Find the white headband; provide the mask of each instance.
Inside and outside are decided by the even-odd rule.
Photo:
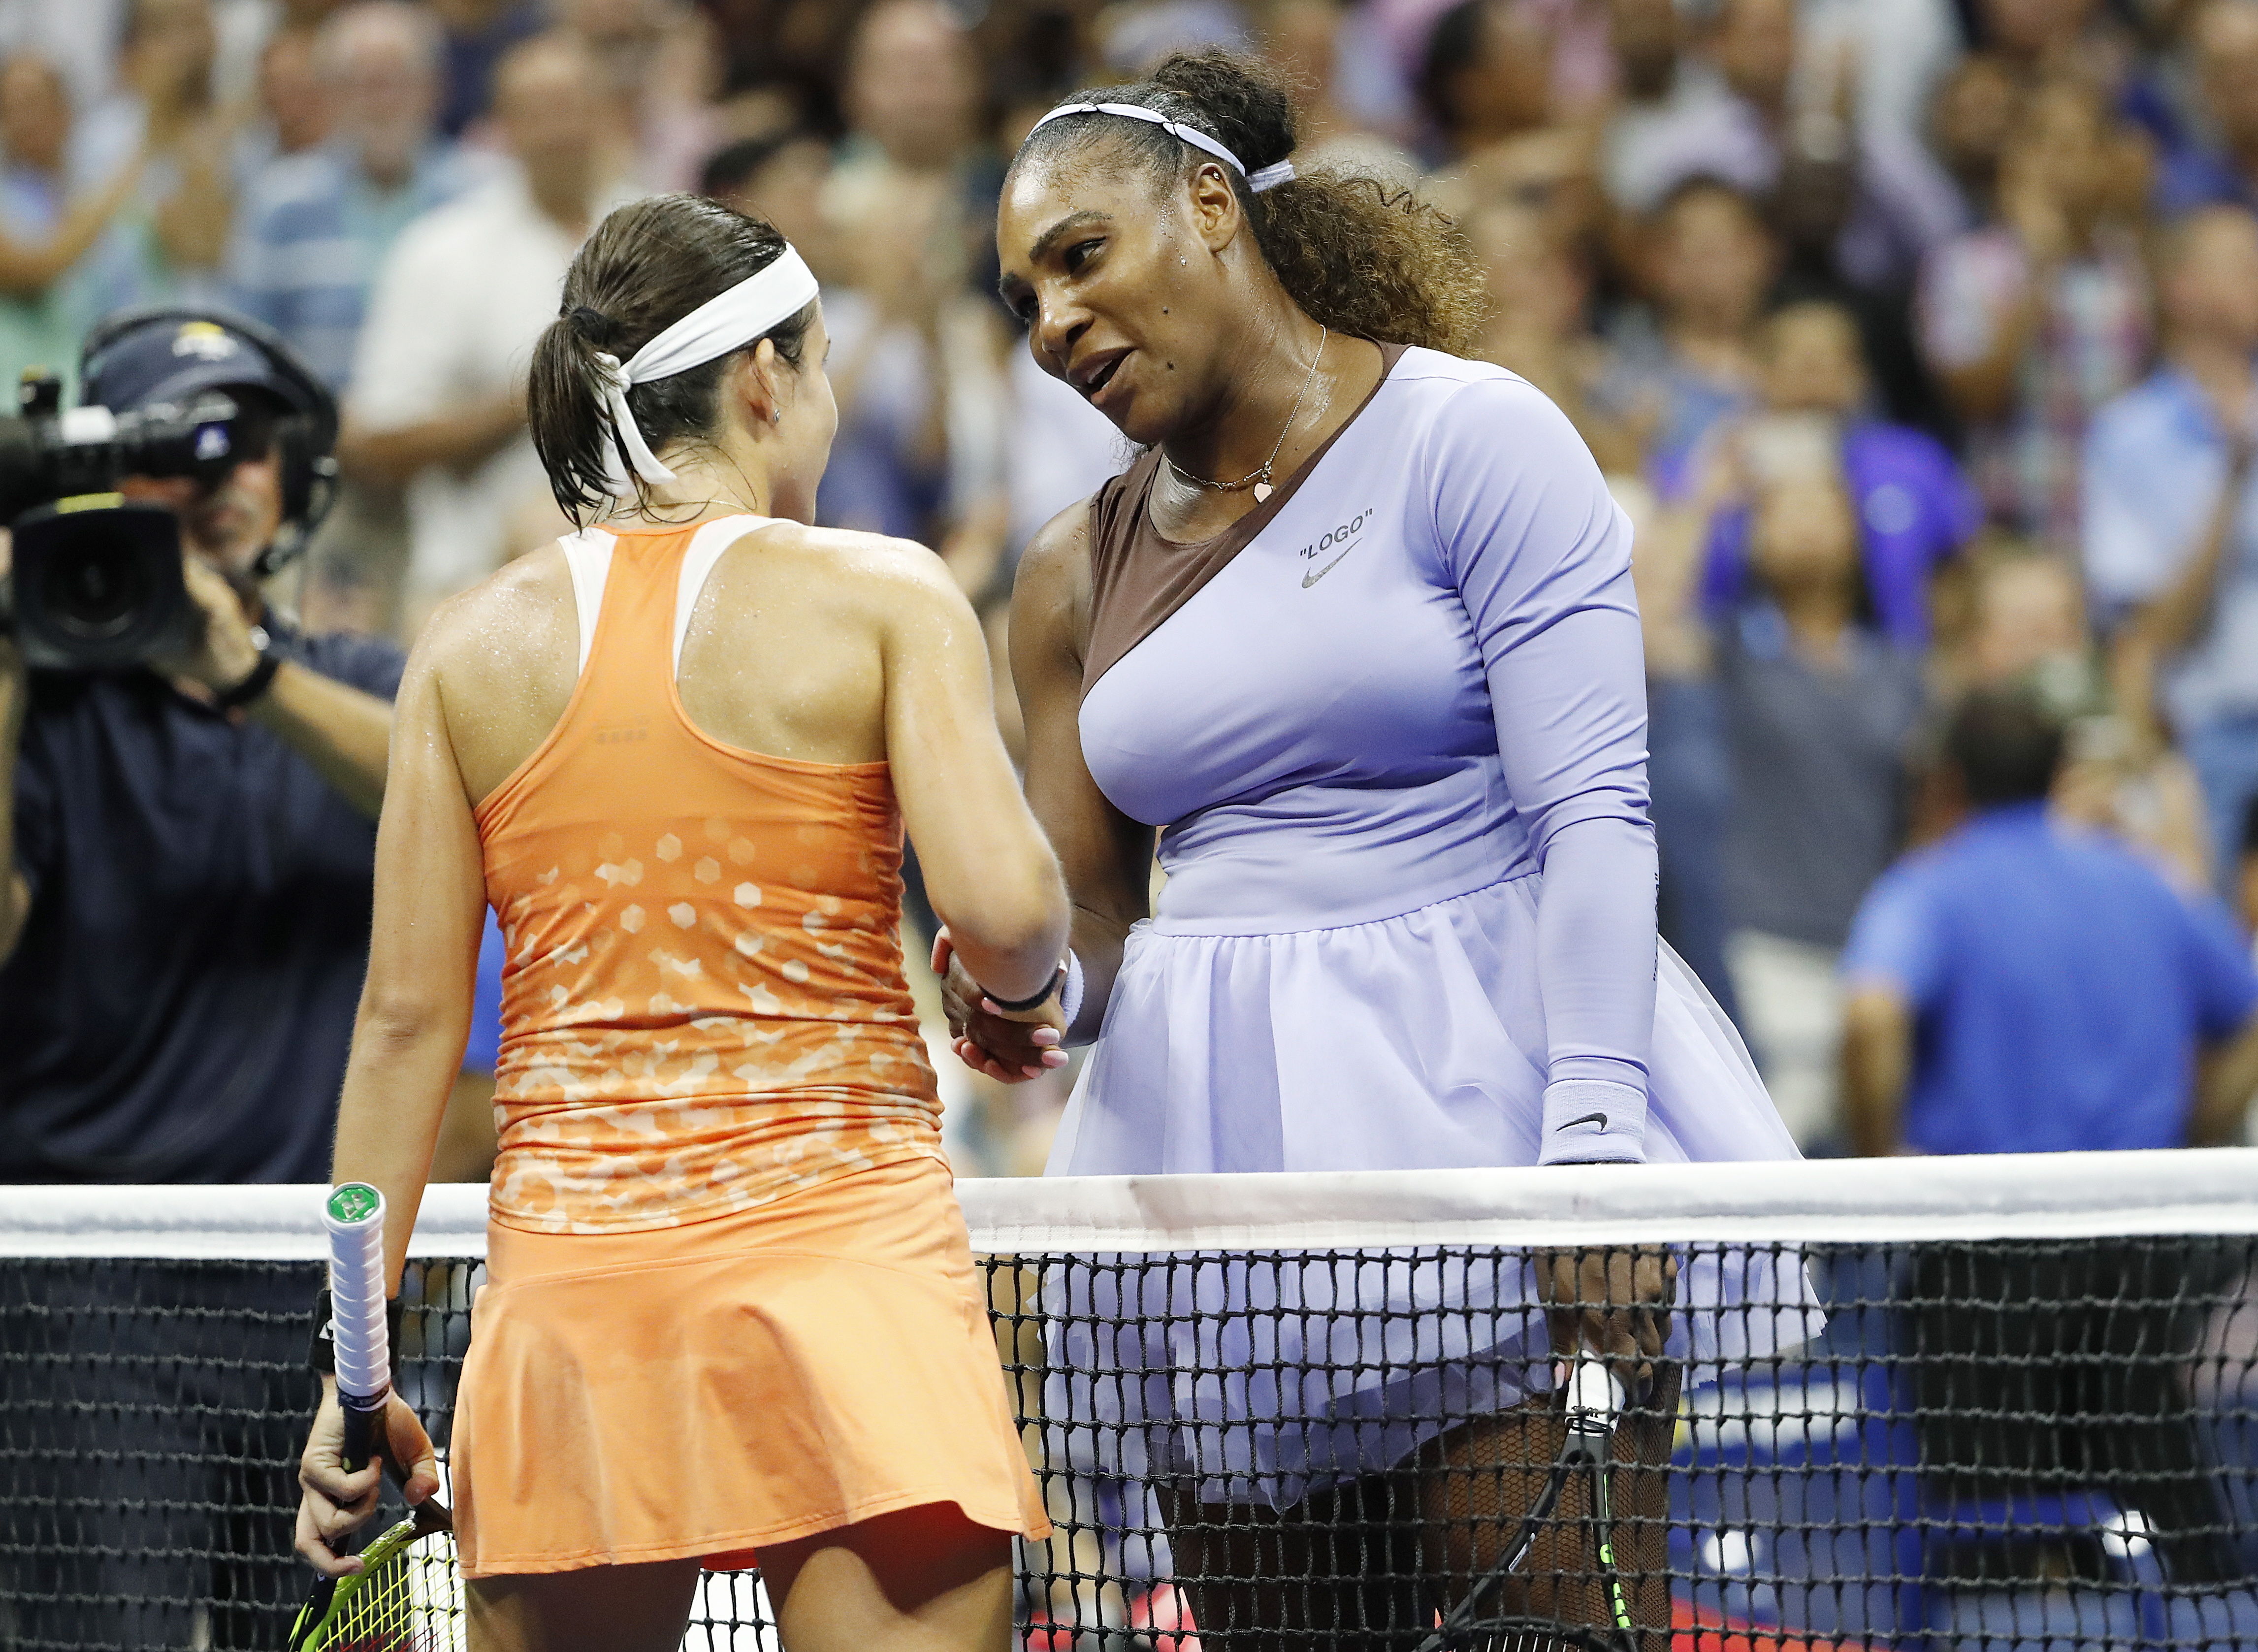
[[[1131,118],[1158,125],[1171,135],[1222,161],[1246,179],[1251,191],[1260,193],[1295,178],[1295,170],[1289,159],[1250,173],[1241,160],[1218,140],[1151,109],[1123,103],[1069,103],[1054,108],[1038,121],[1029,133],[1058,118],[1072,115],[1100,113]]]
[[[672,482],[676,475],[652,453],[629,412],[626,394],[632,386],[671,377],[707,363],[759,337],[806,308],[818,295],[818,282],[797,251],[787,245],[781,256],[744,280],[714,296],[651,338],[623,365],[613,355],[600,352],[594,358],[606,378],[604,403],[614,430],[626,448],[636,474],[650,485]],[[617,473],[617,451],[607,447],[615,498],[626,497],[628,479]]]

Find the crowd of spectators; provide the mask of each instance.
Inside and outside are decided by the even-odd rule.
[[[652,190],[696,188],[763,212],[799,246],[822,280],[841,417],[821,516],[932,544],[999,633],[1015,555],[1043,521],[1126,461],[1112,428],[1033,365],[993,292],[992,209],[1005,161],[1030,123],[1069,90],[1137,74],[1170,49],[1218,44],[1263,52],[1296,82],[1306,167],[1326,165],[1421,191],[1455,216],[1488,271],[1493,312],[1480,349],[1551,394],[1578,425],[1634,524],[1651,686],[1651,774],[1665,933],[1735,1015],[1796,1135],[1811,1149],[1903,1145],[1843,1084],[1845,1000],[1947,1014],[1942,961],[1904,964],[1906,889],[1876,882],[1970,812],[1944,732],[1965,695],[2015,690],[2066,730],[2050,818],[2111,836],[2218,936],[2258,919],[2258,0],[0,0],[0,372],[67,367],[89,323],[131,302],[223,302],[277,330],[342,399],[342,500],[285,596],[309,630],[413,636],[433,606],[560,528],[525,429],[524,365],[574,247],[612,204]],[[1058,1090],[985,1095],[960,1147],[980,1169],[1034,1168]],[[2191,1025],[2216,1043],[2247,1016],[2240,978],[2207,953]],[[1850,1049],[1853,1088],[1872,1088],[1871,1024]]]

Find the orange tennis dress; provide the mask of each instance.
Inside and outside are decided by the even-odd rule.
[[[453,1435],[451,1475],[462,1571],[470,1578],[692,1557],[717,1566],[752,1564],[751,1549],[923,1504],[954,1503],[975,1523],[1040,1537],[1049,1530],[1013,1424],[984,1300],[940,1141],[936,1089],[903,974],[898,932],[902,829],[885,763],[821,766],[729,748],[692,726],[674,686],[688,612],[719,554],[763,520],[740,516],[690,528],[591,529],[564,541],[585,639],[577,689],[550,738],[476,812],[488,890],[507,939],[487,1281],[477,1299]]]

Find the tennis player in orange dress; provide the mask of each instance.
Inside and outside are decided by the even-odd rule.
[[[836,422],[813,277],[770,226],[703,200],[672,195],[615,211],[579,252],[532,365],[532,430],[559,500],[585,527],[444,607],[418,646],[403,687],[379,847],[376,930],[340,1121],[334,1173],[383,1189],[394,1288],[468,1021],[481,910],[491,900],[508,940],[487,1280],[476,1303],[451,1462],[458,1543],[478,1652],[674,1652],[686,1626],[699,1567],[762,1565],[790,1652],[1003,1651],[1011,1639],[1010,1537],[1048,1531],[1020,1445],[941,1141],[934,1081],[905,982],[897,931],[905,822],[958,956],[991,993],[1055,1042],[1068,910],[1059,875],[997,736],[978,625],[935,558],[917,545],[806,526]],[[325,1572],[347,1569],[340,1541],[373,1512],[374,1471],[343,1475],[334,1394],[327,1396],[303,1460],[300,1550]],[[387,1429],[414,1501],[437,1490],[437,1464],[412,1411],[395,1399]]]

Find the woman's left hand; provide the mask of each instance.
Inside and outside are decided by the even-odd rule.
[[[1587,1352],[1602,1355],[1635,1393],[1646,1389],[1665,1350],[1679,1269],[1678,1258],[1667,1251],[1648,1247],[1541,1251],[1536,1258],[1540,1294],[1546,1305],[1554,1352],[1565,1361]]]
[[[332,1377],[323,1381],[323,1396],[300,1463],[302,1500],[296,1525],[295,1549],[322,1575],[334,1578],[358,1572],[362,1567],[358,1556],[337,1552],[336,1546],[365,1524],[376,1510],[384,1463],[394,1464],[407,1502],[415,1507],[437,1495],[441,1484],[433,1448],[415,1412],[395,1393],[388,1398],[379,1454],[351,1474],[343,1468],[344,1415]]]

